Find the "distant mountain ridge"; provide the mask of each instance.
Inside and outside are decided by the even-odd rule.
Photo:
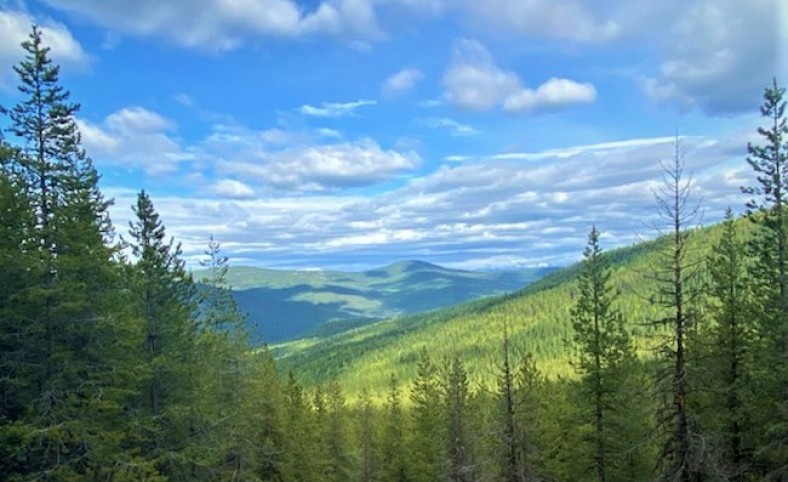
[[[551,378],[573,376],[566,342],[572,329],[571,310],[578,295],[577,280],[582,264],[576,264],[554,270],[520,290],[503,295],[451,306],[435,311],[379,321],[328,336],[305,337],[271,346],[282,372],[295,371],[305,385],[317,385],[328,380],[338,380],[347,394],[357,395],[363,389],[383,400],[392,375],[405,387],[416,377],[416,363],[425,348],[437,362],[452,356],[460,356],[474,383],[495,387],[496,368],[491,368],[500,355],[504,321],[513,352],[518,354],[531,353],[541,372]],[[654,301],[658,286],[653,273],[663,260],[659,253],[669,248],[669,238],[661,237],[605,252],[604,256],[610,261],[610,282],[619,294],[616,305],[624,315],[626,326],[639,354],[644,357],[651,356],[654,341],[663,335],[655,321],[667,316],[663,304]],[[721,224],[690,230],[688,263],[701,264],[709,257],[722,232]],[[736,222],[743,233],[753,227],[749,220],[741,219]]]
[[[228,280],[241,310],[247,313],[257,339],[269,343],[305,336],[325,336],[382,319],[433,310],[480,298],[518,290],[556,269],[551,267],[528,268],[504,271],[468,271],[447,268],[422,261],[408,260],[361,272],[281,270],[251,267],[231,267],[228,272]],[[199,281],[204,272],[195,270],[194,277]]]

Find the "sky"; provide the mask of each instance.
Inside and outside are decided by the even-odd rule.
[[[765,86],[788,79],[788,3],[777,0],[598,0],[113,0],[0,0],[0,104],[9,107],[20,101],[12,68],[23,56],[19,43],[39,24],[72,100],[81,104],[78,120],[84,146],[102,175],[101,190],[116,201],[110,212],[118,234],[126,233],[137,191],[148,191],[169,233],[182,243],[186,261],[195,268],[213,234],[232,264],[274,268],[360,270],[412,258],[461,269],[509,269],[528,266],[566,265],[579,259],[592,223],[602,232],[603,248],[612,249],[656,236],[654,193],[662,181],[660,163],[674,157],[676,136],[694,197],[703,206],[703,225],[720,220],[727,205],[741,213],[745,199],[739,188],[754,181],[745,159],[747,142],[762,144],[755,128],[766,123],[758,112]]]

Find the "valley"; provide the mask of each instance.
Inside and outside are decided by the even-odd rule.
[[[247,314],[252,338],[265,343],[277,343],[288,339],[327,335],[389,318],[434,310],[481,298],[518,290],[557,269],[553,267],[527,268],[508,271],[470,271],[451,269],[420,261],[401,261],[380,268],[359,272],[313,271],[292,271],[245,267],[231,267],[227,274],[227,281],[240,310]],[[198,282],[205,273],[198,270],[192,274]]]

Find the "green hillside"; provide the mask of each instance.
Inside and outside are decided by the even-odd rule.
[[[292,271],[245,267],[229,268],[228,281],[234,290],[233,294],[241,310],[249,314],[249,320],[257,337],[269,343],[305,336],[324,336],[387,318],[438,309],[483,297],[515,291],[551,272],[555,268],[530,268],[513,271],[476,272],[450,269],[419,261],[403,261],[372,270],[359,272],[317,271]],[[205,273],[198,271],[193,274],[198,281]]]
[[[513,343],[518,350],[532,352],[541,371],[550,377],[572,376],[564,343],[571,331],[569,312],[577,293],[575,280],[580,268],[578,264],[553,272],[515,293],[468,303],[429,313],[390,319],[325,338],[305,338],[271,346],[282,370],[295,370],[306,383],[319,383],[335,378],[352,393],[364,387],[376,393],[383,393],[391,373],[405,382],[413,379],[420,350],[426,348],[435,359],[459,355],[471,370],[474,382],[486,384],[492,380],[496,357],[499,353],[504,322],[508,325]],[[661,309],[653,303],[654,283],[652,279],[655,254],[665,240],[657,239],[605,253],[612,263],[612,283],[620,293],[619,304],[642,355],[650,352],[645,349],[660,333],[648,323],[661,317]],[[695,259],[705,259],[719,234],[719,226],[697,229],[690,238]]]

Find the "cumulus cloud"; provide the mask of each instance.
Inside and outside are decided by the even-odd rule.
[[[68,67],[83,68],[90,63],[90,58],[81,45],[72,35],[68,28],[62,24],[46,19],[35,18],[26,12],[10,10],[6,11],[0,10],[0,86],[7,84],[11,79],[5,77],[6,73],[12,72],[11,66],[16,64],[22,59],[23,53],[20,44],[27,39],[31,31],[31,25],[38,24],[44,41],[51,49],[50,57],[57,63]]]
[[[669,41],[659,46],[665,58],[660,65],[658,73],[645,81],[646,92],[656,100],[676,105],[685,110],[696,108],[713,115],[737,113],[750,109],[768,80],[779,73],[778,54],[780,23],[778,17],[779,2],[772,0],[755,0],[744,2],[733,0],[698,0],[688,4],[674,5],[684,13],[676,16],[674,22],[665,27]]]
[[[102,122],[95,123],[79,118],[77,122],[82,135],[83,143],[88,153],[98,162],[140,169],[152,176],[176,171],[181,163],[195,159],[194,154],[187,151],[173,135],[177,127],[174,122],[157,113],[141,107],[126,107],[107,116]]]
[[[255,193],[252,188],[242,182],[231,179],[222,179],[214,184],[211,189],[217,196],[233,199],[248,199],[254,197]]]
[[[358,100],[358,101],[339,103],[323,103],[318,107],[306,104],[299,107],[299,112],[302,114],[315,117],[340,117],[353,115],[358,108],[362,107],[375,105],[377,102],[373,100]]]
[[[383,88],[384,92],[391,95],[412,89],[419,82],[424,79],[424,75],[420,70],[413,68],[407,68],[393,74],[384,81]]]
[[[217,51],[235,49],[250,38],[263,37],[297,38],[315,35],[329,35],[343,38],[366,40],[380,38],[382,34],[378,26],[372,2],[365,0],[326,0],[308,10],[292,0],[245,0],[235,1],[213,0],[179,0],[163,2],[156,0],[141,0],[133,2],[98,2],[91,0],[45,0],[51,7],[70,12],[118,32],[131,35],[163,37],[180,45]]]
[[[503,105],[504,110],[514,112],[528,112],[553,109],[580,103],[593,103],[596,99],[596,89],[591,83],[580,83],[567,79],[551,78],[536,89],[522,89],[505,99]]]
[[[479,41],[464,39],[455,43],[451,63],[443,78],[446,99],[453,104],[464,109],[483,111],[499,106],[510,112],[526,113],[561,108],[576,104],[593,102],[596,98],[596,90],[591,83],[581,83],[568,79],[552,78],[535,89],[523,87],[521,80],[514,72],[505,70],[496,65],[489,51]]]

